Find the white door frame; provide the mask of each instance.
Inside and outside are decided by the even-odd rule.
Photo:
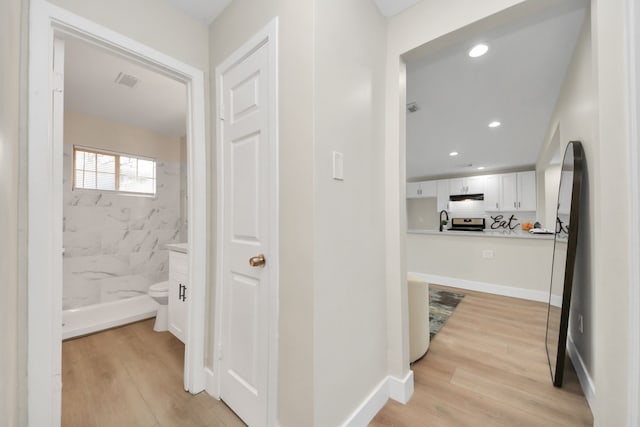
[[[27,400],[29,425],[54,426],[60,425],[61,410],[62,254],[62,141],[52,140],[53,113],[51,72],[54,35],[59,32],[70,34],[128,56],[185,83],[188,93],[187,119],[188,187],[190,191],[188,210],[189,270],[191,283],[189,305],[190,314],[185,359],[185,387],[194,394],[205,388],[204,353],[207,239],[205,104],[204,75],[202,71],[138,42],[42,0],[30,0],[29,44],[28,143],[28,275]]]
[[[640,19],[640,9],[635,0],[626,0],[626,14],[627,40],[626,53],[628,57],[629,111],[629,146],[628,165],[630,173],[630,221],[628,229],[630,234],[629,255],[629,317],[628,338],[629,342],[628,365],[629,382],[628,389],[628,409],[627,426],[640,426],[640,368],[637,363],[640,358],[640,265],[634,261],[640,259],[640,231],[637,226],[640,216],[640,69],[640,27],[638,23]]]
[[[269,259],[271,269],[269,297],[269,348],[268,353],[269,363],[267,401],[267,426],[277,426],[278,380],[279,274],[279,176],[278,160],[279,146],[278,81],[278,18],[276,17],[242,46],[216,67],[216,123],[220,123],[223,114],[221,110],[222,98],[221,78],[226,71],[261,47],[266,46],[268,50],[269,76],[269,94],[268,99],[269,121],[270,157],[271,167],[270,194],[274,195],[269,221],[271,244],[271,251]],[[216,289],[215,330],[212,352],[215,356],[212,389],[207,391],[219,400],[221,393],[221,369],[220,352],[223,334],[222,327],[223,312],[225,308],[223,302],[223,273],[222,269],[224,253],[224,206],[223,202],[224,188],[224,167],[223,144],[220,125],[216,125],[217,189],[217,211]]]

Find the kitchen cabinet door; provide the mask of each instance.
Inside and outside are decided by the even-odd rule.
[[[466,179],[462,178],[456,178],[452,179],[449,179],[449,186],[450,194],[452,195],[456,195],[467,194],[467,190]]]
[[[478,176],[465,178],[466,194],[480,194],[485,192],[486,180],[486,176],[482,175],[483,176]]]
[[[500,175],[490,175],[485,177],[485,185],[484,198],[485,211],[492,212],[501,211],[501,198],[502,180]]]
[[[536,180],[535,171],[531,171],[529,172],[521,172],[517,174],[518,196],[518,210],[523,211],[536,211]]]
[[[444,210],[448,210],[449,197],[450,195],[449,180],[445,179],[443,180],[439,180],[436,182],[437,198],[437,208],[438,212]]]
[[[419,193],[420,187],[420,183],[416,182],[411,182],[406,184],[406,197],[409,198],[416,198],[420,197]]]
[[[518,196],[517,173],[512,173],[510,174],[501,174],[502,186],[501,210],[506,211],[514,211],[518,210]]]
[[[420,185],[420,197],[437,197],[437,185],[436,181],[424,181],[419,183]]]

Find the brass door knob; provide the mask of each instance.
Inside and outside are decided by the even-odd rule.
[[[266,260],[264,254],[260,254],[258,255],[250,258],[249,261],[250,266],[255,267],[264,267],[266,263]]]

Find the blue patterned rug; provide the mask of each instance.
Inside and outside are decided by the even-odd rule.
[[[436,334],[440,331],[457,306],[464,297],[464,295],[436,289],[430,288],[429,320],[430,328],[430,339],[432,340]]]

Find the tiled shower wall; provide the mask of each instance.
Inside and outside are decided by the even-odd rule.
[[[184,223],[181,213],[181,162],[179,157],[174,161],[157,159],[157,197],[128,195],[88,190],[72,190],[71,177],[73,145],[65,137],[64,160],[63,240],[64,244],[63,310],[126,298],[146,293],[150,285],[168,279],[168,252],[165,248],[166,244],[184,241]],[[125,152],[130,154],[149,155],[136,152],[136,146],[130,146]],[[87,140],[81,145],[106,149]],[[175,138],[179,154],[180,138]],[[65,122],[66,127],[76,125]]]

